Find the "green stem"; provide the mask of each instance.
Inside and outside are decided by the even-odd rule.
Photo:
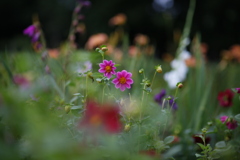
[[[104,92],[106,85],[103,87],[102,98],[102,103],[103,105],[104,96]]]
[[[192,23],[192,21],[194,13],[196,2],[196,0],[190,0],[190,6],[187,13],[186,21],[184,27],[182,36],[181,36],[179,45],[176,52],[176,57],[178,57],[178,56],[183,50],[186,46],[187,45],[184,41],[184,39],[185,39],[189,36]]]
[[[86,101],[87,97],[88,91],[87,93],[88,89],[88,81],[87,80],[88,76],[86,74],[86,88],[85,99]]]
[[[152,86],[156,75],[157,71],[155,71],[152,81],[151,86]]]

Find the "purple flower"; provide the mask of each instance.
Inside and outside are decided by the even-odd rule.
[[[116,85],[115,86],[116,88],[120,88],[121,91],[123,91],[127,88],[130,89],[131,87],[130,85],[134,83],[134,81],[130,78],[132,77],[132,73],[128,72],[125,70],[124,70],[120,72],[117,72],[116,76],[118,76],[114,79],[113,79],[112,83]]]
[[[159,105],[162,105],[163,99],[164,98],[166,94],[166,90],[164,89],[162,90],[161,91],[161,92],[155,95],[155,98],[154,96],[155,101],[159,103]]]
[[[35,25],[30,25],[30,26],[26,28],[23,32],[24,34],[30,36],[28,37],[32,37],[36,31],[36,29],[37,29]]]
[[[219,92],[218,97],[217,96],[220,105],[223,107],[230,107],[232,104],[232,100],[234,95],[232,91],[229,89],[226,90],[222,92]]]
[[[98,71],[101,73],[104,73],[104,76],[108,78],[111,78],[112,75],[116,74],[116,72],[114,70],[117,68],[113,66],[116,64],[111,61],[113,60],[107,61],[108,60],[104,60],[102,61],[104,62],[99,64],[100,68]]]
[[[32,38],[31,40],[33,43],[37,41],[38,41],[38,40],[40,36],[40,32],[36,26],[34,25],[30,25],[30,26],[26,28],[23,32],[26,36],[27,35]]]
[[[174,97],[171,96],[171,99],[169,101],[169,105],[173,110],[177,110],[178,107],[175,101],[174,102]]]
[[[228,118],[228,116],[221,116],[220,119],[222,123],[225,123],[226,121],[226,127],[227,125],[228,129],[233,130],[236,128],[237,128],[238,125],[236,120],[232,119],[233,118]]]
[[[235,88],[238,94],[239,92],[240,94],[240,88]]]
[[[86,0],[78,0],[79,3],[83,6],[87,7],[91,6],[91,2]]]
[[[158,104],[164,108],[168,106],[174,110],[177,110],[178,106],[174,100],[174,97],[173,96],[169,96],[168,99],[168,100],[167,99],[163,105],[163,99],[165,98],[166,94],[166,90],[164,89],[162,90],[161,91],[161,92],[155,95],[154,99]],[[168,101],[168,103],[166,102]]]

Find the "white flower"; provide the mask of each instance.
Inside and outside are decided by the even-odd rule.
[[[174,69],[164,74],[164,79],[168,84],[169,87],[173,89],[174,88],[176,88],[176,84],[185,80],[188,70],[188,68],[186,64],[185,65],[185,60],[191,57],[190,53],[186,50],[183,50],[183,52],[181,52],[178,58],[173,60],[170,65]]]

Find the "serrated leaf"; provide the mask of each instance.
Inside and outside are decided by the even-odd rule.
[[[221,142],[217,142],[215,145],[216,148],[221,148],[219,149],[224,148],[226,147],[226,145],[225,141],[219,141]]]
[[[169,136],[165,138],[164,141],[165,144],[169,144],[174,141],[174,136]]]

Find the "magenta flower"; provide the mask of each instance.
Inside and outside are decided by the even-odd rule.
[[[102,61],[104,62],[99,64],[100,68],[98,71],[101,73],[104,73],[104,76],[108,78],[111,78],[112,75],[116,74],[116,72],[114,70],[117,68],[113,66],[116,64],[111,61],[113,60],[107,61],[108,60],[104,60]]]
[[[31,39],[32,41],[33,42],[39,41],[38,40],[40,36],[40,32],[36,25],[30,25],[30,26],[26,28],[23,32],[26,36],[27,35],[33,39]]]
[[[23,32],[24,34],[30,36],[28,37],[32,37],[34,34],[36,30],[37,29],[35,25],[30,25],[30,26],[26,28]]]
[[[130,78],[132,77],[132,73],[126,71],[126,70],[122,70],[124,71],[119,72],[118,71],[116,75],[118,76],[114,79],[113,79],[112,83],[116,85],[115,86],[116,88],[120,88],[121,91],[123,91],[127,88],[130,89],[131,87],[130,85],[134,83],[134,81]]]
[[[233,130],[236,128],[237,128],[238,125],[236,120],[232,119],[233,118],[228,118],[228,116],[221,116],[220,119],[222,123],[225,123],[226,121],[226,127],[227,125],[228,129]]]
[[[240,94],[240,88],[235,88],[238,94],[239,92]]]
[[[218,97],[219,104],[223,107],[230,107],[232,104],[232,100],[234,95],[232,91],[229,89],[228,89],[224,91],[219,93],[217,99]]]

